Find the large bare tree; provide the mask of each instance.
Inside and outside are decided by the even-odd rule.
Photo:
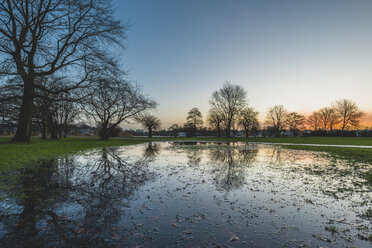
[[[14,141],[29,142],[30,134],[30,126],[34,107],[35,89],[47,90],[39,82],[39,78],[67,71],[78,78],[75,83],[58,90],[62,92],[74,88],[81,87],[85,80],[92,64],[96,64],[99,59],[104,57],[106,49],[108,43],[120,44],[124,36],[125,27],[113,18],[113,11],[109,0],[0,0],[0,49],[1,59],[0,74],[8,77],[19,76],[22,80],[22,99],[17,130]]]
[[[360,120],[365,114],[364,112],[360,110],[356,103],[348,99],[343,99],[335,102],[334,107],[335,111],[336,111],[340,118],[341,128],[342,132],[346,129],[350,128],[351,127],[358,127],[360,122]]]
[[[284,107],[283,105],[278,105],[271,107],[268,111],[266,115],[266,123],[270,125],[274,128],[276,137],[277,136],[280,136],[280,131],[284,128],[286,123],[285,123],[288,112]]]
[[[225,123],[226,131],[226,137],[230,138],[230,133],[232,124],[235,120],[240,112],[245,106],[247,101],[247,94],[244,88],[238,85],[231,84],[230,82],[225,82],[222,88],[214,92],[213,93],[211,98],[209,102],[213,110],[214,111],[222,115],[224,119]]]

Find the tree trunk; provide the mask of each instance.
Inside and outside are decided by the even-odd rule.
[[[280,132],[279,128],[276,128],[276,137],[280,137]]]
[[[54,140],[58,139],[58,131],[55,124],[51,121],[49,121],[48,128],[50,133],[50,137],[53,141]]]
[[[245,135],[247,139],[248,137],[248,128],[245,129]]]
[[[345,118],[344,116],[342,127],[341,136],[344,136],[344,130],[346,125]]]
[[[57,127],[57,131],[59,139],[60,138],[62,138],[62,131],[60,127]]]
[[[100,140],[108,140],[110,135],[109,129],[105,127],[103,127],[99,132]]]
[[[69,125],[65,124],[64,129],[64,138],[68,137],[67,136],[68,130],[68,126]]]
[[[44,119],[42,119],[41,130],[42,128],[42,139],[46,139],[47,137],[47,129],[46,124]]]
[[[107,140],[109,139],[111,135],[113,130],[115,129],[117,125],[112,125],[108,127],[106,126],[101,127],[100,132],[99,130],[99,135],[101,140]]]
[[[152,129],[150,127],[148,130],[148,137],[152,137]]]
[[[230,138],[231,134],[230,136],[231,126],[231,121],[229,120],[227,125],[226,132],[227,132],[226,135],[227,138]]]
[[[54,131],[56,130],[51,129],[50,132],[50,136],[52,137],[49,137],[53,140],[57,140],[58,138],[57,132]]]
[[[33,112],[34,96],[34,90],[33,81],[29,80],[25,82],[23,93],[22,101],[16,133],[13,139],[13,141],[18,142],[29,142],[30,140],[30,130]]]

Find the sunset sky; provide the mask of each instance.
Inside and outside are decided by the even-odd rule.
[[[339,1],[254,1],[168,0],[114,0],[116,16],[125,23],[129,22],[131,26],[127,33],[126,50],[120,51],[123,67],[129,71],[129,78],[142,86],[145,93],[157,101],[160,105],[154,113],[161,118],[164,129],[174,123],[183,124],[188,110],[197,106],[205,116],[209,108],[208,101],[213,91],[219,89],[225,81],[244,86],[248,93],[249,105],[261,112],[261,119],[270,106],[282,104],[290,111],[307,113],[328,105],[338,99],[347,98],[354,100],[365,112],[372,112],[372,1]],[[370,113],[368,118],[372,120]]]

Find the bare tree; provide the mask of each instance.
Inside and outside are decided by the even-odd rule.
[[[329,109],[329,122],[328,126],[330,131],[332,132],[336,126],[340,123],[340,119],[339,116],[336,111],[335,108],[331,107]]]
[[[130,83],[119,77],[112,77],[100,77],[94,80],[94,84],[89,88],[90,93],[89,97],[85,100],[84,108],[87,115],[95,121],[99,130],[99,135],[102,140],[108,139],[113,131],[120,123],[134,118],[145,111],[156,107],[156,103],[142,94],[139,87]]]
[[[304,116],[296,112],[290,112],[292,113],[288,113],[286,118],[285,122],[288,128],[293,132],[293,136],[297,136],[297,132],[302,129],[304,129],[305,126],[304,126],[306,119]]]
[[[17,114],[19,111],[21,103],[21,97],[22,89],[19,83],[19,78],[11,78],[7,80],[0,81],[0,129],[1,127],[0,133],[8,133],[6,134],[12,133],[16,126],[18,117]]]
[[[193,134],[193,136],[196,136],[196,132],[203,124],[202,114],[201,113],[198,108],[192,108],[188,113],[187,117],[187,121],[185,126],[192,130]]]
[[[328,109],[330,108],[326,107],[319,110],[319,116],[321,125],[323,130],[326,131],[328,130],[329,116],[328,111],[329,113]]]
[[[78,114],[77,105],[77,100],[78,102],[80,93],[77,89],[66,92],[59,92],[59,90],[69,83],[65,83],[66,78],[56,78],[53,76],[43,78],[42,82],[38,82],[44,87],[50,89],[50,91],[41,90],[37,89],[35,92],[34,104],[36,108],[33,117],[33,122],[39,124],[42,135],[42,138],[46,138],[48,130],[52,140],[53,139],[57,139],[58,137],[67,136],[68,128],[72,123]]]
[[[113,18],[113,11],[109,0],[68,0],[64,1],[58,0],[5,0],[0,2],[0,39],[1,69],[0,74],[10,76],[19,76],[22,80],[22,101],[19,114],[18,126],[14,141],[25,142],[29,141],[30,135],[30,126],[34,108],[35,89],[47,90],[39,82],[39,78],[63,72],[70,69],[70,73],[74,73],[77,79],[74,84],[68,85],[59,91],[67,92],[71,88],[81,87],[88,75],[92,64],[96,64],[99,59],[104,57],[108,42],[120,45],[124,35],[125,27]]]
[[[223,116],[226,127],[226,137],[230,138],[230,133],[232,124],[242,109],[245,107],[247,94],[244,88],[238,85],[236,85],[226,82],[222,87],[222,88],[214,92],[209,102],[213,110]]]
[[[280,136],[280,131],[285,127],[285,123],[288,112],[283,106],[284,105],[278,105],[271,107],[268,111],[266,117],[266,123],[273,126],[276,136]]]
[[[63,100],[59,101],[59,107],[57,110],[57,114],[59,130],[59,137],[61,138],[63,132],[63,137],[66,138],[69,132],[70,127],[78,117],[79,111],[77,104],[68,94],[64,94]]]
[[[340,121],[339,116],[334,108],[330,107],[326,107],[319,110],[320,121],[322,125],[324,130],[326,131],[328,130],[333,131],[334,128],[339,122]]]
[[[147,114],[143,114],[135,118],[138,120],[139,124],[140,123],[146,128],[148,129],[148,137],[152,137],[152,131],[157,129],[160,128],[161,123],[159,118],[156,117],[156,116],[149,114],[145,113]]]
[[[334,108],[341,120],[341,128],[342,132],[350,127],[358,127],[360,122],[360,120],[365,114],[364,112],[360,110],[356,103],[350,100],[346,99],[341,99],[343,100],[339,100],[334,104]]]
[[[218,138],[219,137],[221,137],[221,133],[224,123],[224,119],[223,115],[219,113],[213,109],[212,108],[209,112],[207,122],[208,120],[208,124],[213,128],[216,129]]]
[[[245,108],[241,111],[239,116],[238,125],[244,128],[246,137],[247,139],[249,135],[249,131],[253,128],[258,126],[258,116],[259,112],[256,111],[252,108],[250,107],[246,107],[248,108]]]
[[[317,111],[315,111],[307,118],[306,123],[315,131],[317,131],[320,127],[321,122],[320,119],[320,113]]]

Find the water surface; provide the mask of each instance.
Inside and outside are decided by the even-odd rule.
[[[0,247],[86,247],[225,247],[317,247],[370,247],[372,243],[372,185],[366,180],[366,173],[372,170],[372,165],[358,164],[327,157],[325,153],[283,149],[276,146],[240,143],[175,142],[161,142],[131,146],[97,149],[83,154],[35,162],[15,171],[5,172],[1,174],[0,207]]]

